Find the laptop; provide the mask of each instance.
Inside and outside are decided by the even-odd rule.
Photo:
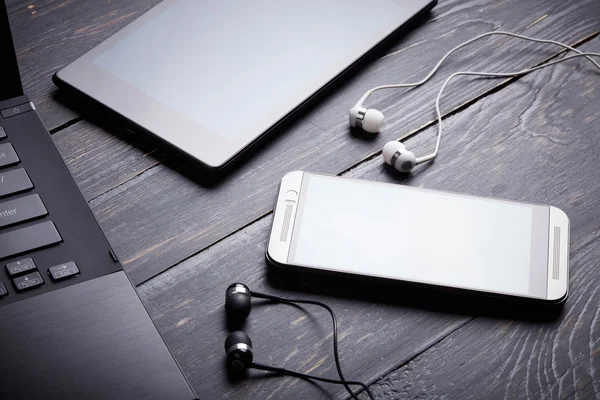
[[[161,337],[114,254],[88,206],[69,173],[32,103],[23,93],[5,5],[0,5],[0,52],[4,71],[0,88],[0,380],[0,399],[162,399],[197,399]]]

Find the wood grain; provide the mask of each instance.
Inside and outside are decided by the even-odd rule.
[[[600,23],[596,17],[600,6],[597,1],[557,3],[508,1],[504,2],[485,2],[480,0],[467,2],[442,2],[429,21],[403,39],[385,56],[370,65],[353,79],[268,143],[253,157],[216,186],[201,188],[195,167],[182,164],[171,153],[162,164],[147,163],[142,155],[152,150],[144,148],[136,153],[132,148],[127,162],[114,166],[118,171],[105,171],[104,153],[98,162],[75,157],[62,147],[61,152],[75,175],[88,182],[98,182],[104,177],[115,177],[105,180],[107,193],[91,202],[95,213],[134,282],[140,283],[201,250],[268,212],[272,206],[275,191],[281,177],[290,170],[301,169],[335,174],[345,170],[379,150],[385,141],[406,135],[433,119],[433,101],[443,75],[459,68],[499,70],[537,64],[556,52],[554,48],[524,45],[517,50],[503,45],[505,38],[487,41],[490,47],[460,53],[430,84],[418,90],[406,92],[391,92],[377,98],[373,103],[388,114],[390,125],[374,138],[352,135],[347,128],[347,111],[356,99],[368,88],[387,81],[417,80],[451,47],[477,34],[498,28],[574,42],[600,30]],[[451,86],[442,109],[448,112],[497,86],[499,81],[475,80],[470,85]],[[67,143],[90,131],[91,126],[82,121],[56,135],[70,135],[61,142]],[[121,169],[135,170],[135,177],[123,187],[117,186],[123,183]],[[117,148],[108,152],[120,153],[122,147],[128,148],[132,142],[116,143]],[[91,191],[83,187],[84,192],[100,193],[103,187],[97,186]],[[99,136],[97,145],[101,146],[108,136]],[[92,164],[102,168],[89,168]]]
[[[600,121],[598,82],[600,74],[585,63],[561,66],[524,78],[446,121],[447,131],[440,156],[435,163],[406,179],[387,173],[376,159],[357,167],[349,176],[449,190],[552,205],[565,210],[571,222],[570,296],[559,319],[551,322],[515,321],[505,317],[483,317],[477,318],[401,368],[389,374],[371,387],[383,399],[460,398],[533,398],[556,399],[575,398],[588,399],[600,397],[600,274],[597,267],[600,200],[597,195],[600,189],[597,177],[600,149],[597,126]],[[434,131],[430,131],[406,143],[415,150],[431,144]],[[600,39],[596,39],[581,48],[595,53],[600,50]]]
[[[161,0],[42,0],[38,1],[6,0],[16,51],[25,92],[35,104],[47,128],[51,130],[66,123],[79,116],[76,112],[56,101],[55,96],[57,91],[51,80],[53,74],[90,50],[159,2]]]

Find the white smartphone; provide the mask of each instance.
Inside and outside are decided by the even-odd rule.
[[[463,195],[400,185],[342,178],[297,171],[287,174],[282,180],[274,214],[274,219],[267,249],[267,259],[279,267],[291,267],[374,277],[493,294],[555,302],[565,301],[568,291],[569,220],[564,212],[554,207]]]

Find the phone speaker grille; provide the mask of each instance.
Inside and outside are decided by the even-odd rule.
[[[559,279],[560,251],[560,227],[554,227],[553,253],[553,266],[552,279],[557,280]]]
[[[282,230],[280,236],[280,241],[282,242],[286,242],[288,238],[288,234],[293,205],[289,204],[286,204],[286,206]]]

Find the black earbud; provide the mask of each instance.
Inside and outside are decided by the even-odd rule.
[[[253,365],[253,361],[252,342],[248,336],[242,331],[235,331],[229,334],[225,342],[225,346],[227,367],[230,372],[239,374],[244,372]]]
[[[227,316],[231,322],[242,323],[250,313],[251,307],[251,301],[252,293],[246,285],[239,283],[234,283],[227,288],[226,292],[225,307]]]
[[[274,302],[286,302],[287,300],[277,296],[251,291],[248,286],[240,283],[234,283],[229,286],[226,291],[225,307],[228,320],[233,326],[238,326],[242,324],[248,316],[251,310],[251,298],[253,297],[271,301]]]

